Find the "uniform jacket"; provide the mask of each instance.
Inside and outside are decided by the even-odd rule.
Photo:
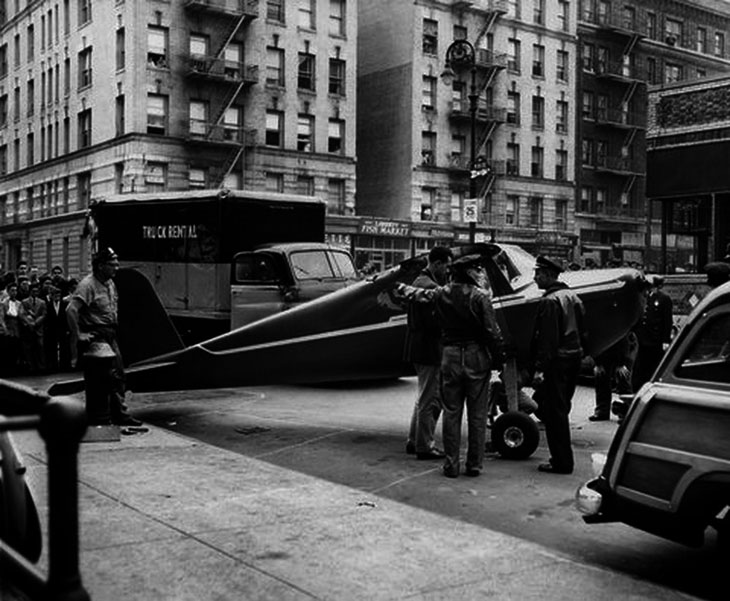
[[[660,346],[664,343],[670,343],[673,323],[672,311],[673,311],[671,298],[664,292],[658,289],[652,291],[648,296],[644,312],[636,328],[637,335],[640,346]]]
[[[404,348],[404,360],[413,363],[428,365],[438,365],[440,361],[440,330],[435,318],[432,305],[425,303],[412,302],[408,306],[408,324]],[[424,289],[436,289],[438,285],[429,269],[424,269],[413,282],[412,287]]]
[[[559,358],[582,357],[583,353],[584,319],[584,308],[582,302],[574,292],[563,282],[557,281],[545,291],[539,302],[531,346],[531,355],[535,371],[544,371],[553,359]]]

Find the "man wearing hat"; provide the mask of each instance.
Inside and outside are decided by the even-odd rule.
[[[642,316],[636,326],[635,330],[638,341],[638,347],[635,364],[632,374],[632,386],[634,391],[638,391],[641,386],[651,378],[671,340],[673,324],[673,304],[670,296],[662,290],[664,279],[660,274],[646,277],[650,287]]]
[[[706,284],[712,288],[717,287],[729,281],[730,281],[730,259],[725,259],[722,261],[712,262],[705,265],[704,270],[707,276]]]
[[[428,290],[401,285],[397,291],[415,302],[431,302],[441,333],[441,389],[443,409],[442,425],[445,458],[443,472],[446,477],[455,478],[459,476],[462,419],[465,403],[467,408],[468,442],[465,470],[467,476],[478,476],[482,470],[486,434],[488,389],[493,363],[502,363],[503,345],[501,333],[497,323],[482,257],[476,254],[458,258],[451,265],[452,281],[444,287]]]
[[[569,420],[572,398],[575,391],[583,353],[584,321],[584,308],[580,299],[565,283],[557,280],[563,268],[546,257],[537,256],[534,280],[544,294],[539,301],[531,345],[531,355],[533,374],[534,399],[539,407],[536,413],[544,424],[551,460],[538,466],[539,471],[560,474],[572,473],[574,466]]]
[[[112,389],[109,395],[109,406],[112,423],[125,426],[138,426],[142,423],[128,414],[124,401],[125,392],[123,363],[117,339],[118,317],[118,294],[113,278],[119,267],[118,257],[111,248],[104,248],[94,255],[92,261],[92,272],[80,281],[69,302],[66,313],[72,338],[79,344],[79,358],[81,358],[91,342],[107,342],[115,354],[112,370]]]

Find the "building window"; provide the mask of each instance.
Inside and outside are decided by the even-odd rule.
[[[29,24],[27,28],[27,62],[30,63],[34,60],[35,45],[34,40],[34,28],[33,24]]]
[[[423,187],[421,193],[422,193],[422,197],[420,209],[420,221],[431,221],[434,217],[434,208],[436,201],[436,189],[429,187]]]
[[[542,78],[545,74],[544,68],[545,54],[545,46],[538,44],[533,44],[533,54],[532,73],[533,77],[538,77]]]
[[[64,94],[66,97],[70,95],[71,81],[71,62],[69,57],[64,60]]]
[[[569,16],[570,14],[570,5],[568,0],[558,0],[558,12],[559,30],[564,31],[568,31],[570,26]]]
[[[329,33],[334,36],[343,37],[346,35],[345,18],[345,0],[330,0],[329,21]]]
[[[79,89],[87,87],[92,84],[92,47],[88,47],[78,53],[78,85]]]
[[[231,42],[225,47],[223,58],[224,59],[223,64],[224,76],[230,79],[237,80],[241,79],[243,75],[243,46],[239,43],[235,42]]]
[[[78,19],[79,25],[83,25],[91,21],[92,17],[91,8],[91,0],[79,0],[78,5],[79,21]]]
[[[335,119],[330,119],[328,125],[328,152],[335,154],[344,154],[344,145],[345,123],[343,120]]]
[[[65,117],[63,121],[63,150],[64,154],[70,153],[71,122],[69,117]]]
[[[607,167],[608,148],[608,144],[606,140],[597,140],[595,147],[595,165],[599,167]]]
[[[345,191],[345,180],[341,179],[329,179],[327,189],[327,213],[342,215],[346,213]]]
[[[506,121],[511,124],[518,125],[520,124],[520,93],[515,90],[508,90],[507,97],[507,104]]]
[[[275,147],[281,147],[283,143],[283,112],[268,110],[266,113],[266,125],[265,142],[266,146]]]
[[[665,42],[670,45],[682,45],[682,34],[683,22],[669,18],[665,18]]]
[[[556,100],[556,132],[564,134],[568,132],[568,101],[562,100]]]
[[[705,69],[701,68],[698,67],[696,70],[696,77],[698,78],[702,78],[707,76],[707,73]]]
[[[431,166],[435,165],[436,141],[436,133],[429,131],[422,131],[421,156],[421,163],[427,166]]]
[[[509,71],[516,73],[521,73],[521,41],[515,38],[510,38],[508,41],[508,58],[507,67]]]
[[[610,13],[611,8],[609,0],[598,0],[597,19],[597,23],[605,25],[609,23]]]
[[[314,152],[314,143],[313,139],[314,123],[314,117],[310,115],[300,114],[297,121],[297,150],[303,152]]]
[[[592,44],[587,42],[583,42],[582,51],[582,67],[583,71],[590,72],[594,72],[595,52],[595,46]]]
[[[452,222],[458,222],[462,221],[462,208],[465,195],[462,191],[451,191],[451,199],[450,203],[451,219]]]
[[[424,54],[434,55],[438,55],[438,22],[431,19],[423,19],[423,31],[422,50]]]
[[[278,23],[284,23],[285,17],[284,4],[284,0],[267,0],[266,7],[266,16],[268,20],[274,21]]]
[[[281,193],[284,191],[284,183],[283,174],[279,173],[267,172],[265,175],[265,187],[267,191]]]
[[[148,26],[147,41],[148,39],[147,58],[148,66],[156,68],[166,69],[169,68],[168,59],[168,43],[169,33],[168,28],[153,26]]]
[[[513,226],[518,224],[519,220],[519,209],[520,199],[518,195],[508,195],[505,204],[505,212],[504,217],[505,225],[509,225]]]
[[[297,176],[297,194],[308,196],[314,196],[315,190],[314,183],[314,179],[312,176],[302,175]]]
[[[0,176],[5,176],[8,172],[8,149],[7,144],[2,144],[0,147]]]
[[[334,95],[341,96],[345,96],[345,68],[346,64],[344,60],[333,58],[329,58],[329,93]]]
[[[422,109],[429,110],[434,110],[435,106],[436,88],[436,84],[437,82],[436,77],[430,76],[423,76],[422,83],[423,81],[422,96]]]
[[[567,230],[567,215],[568,203],[566,199],[555,199],[555,230]]]
[[[116,32],[116,70],[123,70],[125,67],[125,28],[119,28]]]
[[[167,190],[168,167],[167,163],[161,162],[149,161],[145,164],[144,173],[145,187],[148,192],[157,192]]]
[[[225,141],[242,142],[242,108],[239,106],[231,106],[224,112],[223,119],[223,137]]]
[[[14,67],[19,69],[21,62],[21,52],[20,35],[16,34],[14,37]]]
[[[207,176],[206,169],[200,168],[191,167],[189,170],[188,179],[188,185],[190,189],[199,189],[207,187]]]
[[[299,0],[299,6],[298,13],[299,17],[298,24],[300,28],[311,30],[315,30],[315,0]]]
[[[283,49],[272,47],[267,47],[266,83],[270,85],[283,86],[285,81],[284,76],[285,55]]]
[[[587,166],[594,166],[594,141],[589,138],[583,138],[582,143],[582,153],[581,157],[582,161],[582,165]]]
[[[87,109],[78,113],[78,148],[85,148],[91,146],[92,140],[91,141],[92,125],[92,114],[91,109]]]
[[[192,100],[191,99],[189,107],[189,133],[193,136],[205,136],[208,131],[208,101]]]
[[[683,79],[683,70],[682,65],[670,63],[665,63],[664,75],[664,79],[665,83],[669,83],[678,82]]]
[[[27,116],[32,116],[34,112],[35,94],[34,79],[30,79],[27,83]]]
[[[657,79],[657,75],[658,71],[657,68],[657,62],[655,58],[651,57],[647,57],[647,82],[650,84],[654,84],[659,83]]]
[[[77,188],[78,208],[83,209],[88,208],[91,198],[91,172],[85,172],[77,175]]]
[[[20,168],[20,138],[15,138],[13,142],[13,155],[14,171],[18,171]]]
[[[125,132],[125,97],[122,93],[116,97],[115,102],[115,132],[116,136],[122,136]]]
[[[567,82],[568,78],[569,52],[564,50],[557,50],[556,59],[556,77],[558,81],[563,82]]]
[[[544,149],[540,146],[533,146],[531,150],[531,176],[537,178],[542,178],[544,174]]]
[[[298,88],[300,89],[314,91],[315,89],[315,56],[308,53],[299,53],[298,80]]]
[[[649,39],[656,39],[657,35],[657,17],[655,13],[649,12],[646,16],[646,34]]]
[[[545,102],[543,97],[539,96],[533,96],[532,101],[532,125],[533,129],[544,129],[545,117]]]
[[[514,142],[509,142],[507,145],[507,153],[506,172],[508,176],[520,176],[520,147],[518,143]]]
[[[564,149],[557,149],[556,152],[555,177],[556,181],[567,181],[568,177],[567,175],[568,161],[568,151]]]
[[[716,32],[714,38],[714,55],[720,57],[724,57],[725,47],[725,37],[724,33]]]
[[[7,44],[2,44],[0,47],[0,78],[6,77],[8,73],[8,49]]]
[[[529,207],[530,211],[529,218],[529,225],[532,227],[542,227],[543,223],[543,199],[540,197],[531,197],[529,200]]]
[[[701,53],[707,53],[707,30],[702,27],[698,27],[697,31],[696,50]]]
[[[544,4],[544,0],[533,0],[533,22],[540,25],[544,25],[545,18],[544,11],[545,7]]]
[[[608,196],[607,190],[603,188],[597,188],[595,192],[595,212],[600,213],[605,210],[607,196]]]
[[[7,126],[8,120],[8,94],[3,94],[0,98],[0,128]]]
[[[205,71],[207,67],[206,59],[207,59],[209,52],[209,36],[198,34],[191,34],[189,41],[189,49],[190,57],[193,59],[192,66],[195,70]]]
[[[582,114],[582,119],[595,119],[595,114],[594,93],[590,91],[583,91]]]
[[[453,25],[453,40],[467,40],[467,27],[460,25]]]
[[[452,135],[451,150],[450,156],[451,166],[458,167],[465,167],[463,162],[466,149],[466,137],[460,134]]]
[[[148,94],[147,99],[147,134],[166,134],[167,130],[168,100],[168,96],[157,94]]]

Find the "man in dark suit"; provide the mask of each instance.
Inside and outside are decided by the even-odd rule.
[[[53,285],[50,289],[49,298],[47,302],[44,338],[47,371],[51,373],[59,371],[69,371],[71,367],[70,350],[70,333],[66,314],[67,300],[63,299],[60,288]]]

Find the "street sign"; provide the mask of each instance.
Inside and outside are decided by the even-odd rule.
[[[478,220],[478,199],[474,198],[464,199],[463,212],[463,221],[466,223],[476,223]]]

